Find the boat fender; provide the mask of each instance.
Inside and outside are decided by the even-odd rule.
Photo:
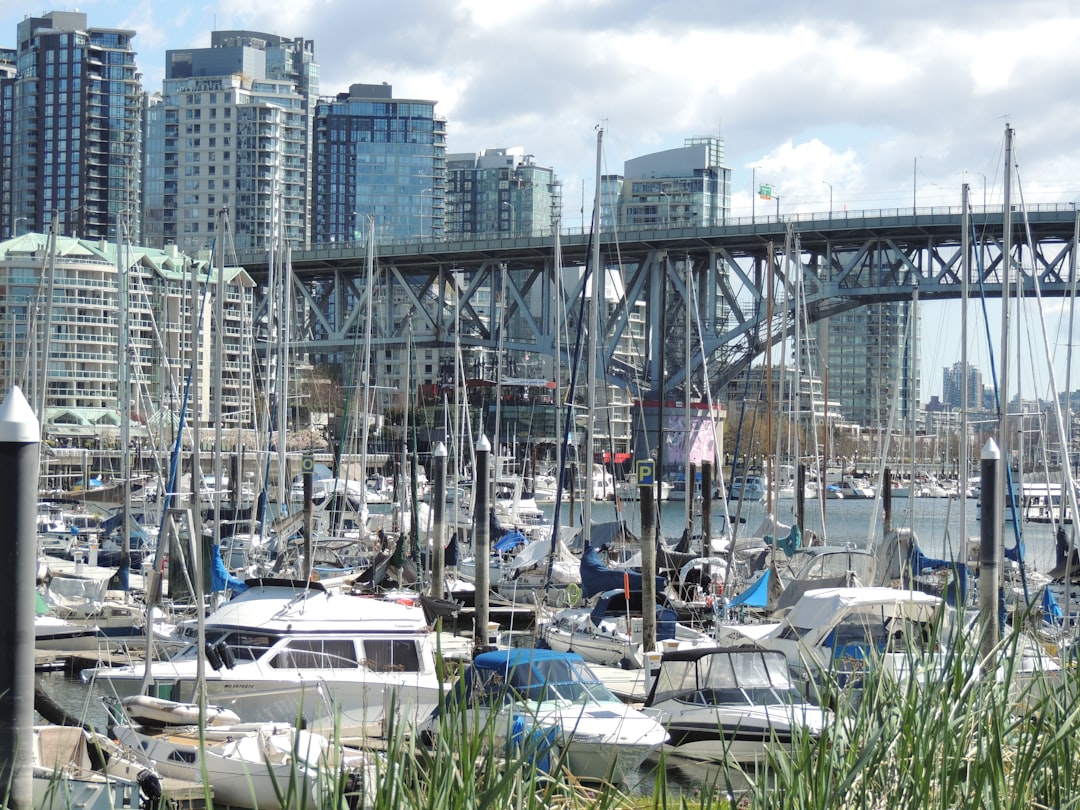
[[[566,600],[569,607],[576,607],[579,603],[581,596],[581,587],[576,583],[569,583],[566,588]]]
[[[219,640],[214,646],[215,651],[217,652],[222,663],[227,669],[232,670],[236,664],[236,659],[234,654],[225,640]]]
[[[215,671],[219,671],[222,667],[222,661],[220,656],[215,648],[215,645],[208,643],[205,646],[205,652],[206,660]]]

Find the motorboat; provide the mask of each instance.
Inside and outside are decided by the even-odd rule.
[[[35,649],[41,651],[58,651],[67,652],[96,650],[107,644],[107,639],[96,626],[71,622],[59,617],[47,614],[39,614],[34,616]]]
[[[364,785],[375,782],[367,758],[358,751],[332,745],[325,736],[284,723],[240,723],[235,714],[211,705],[204,706],[205,727],[199,728],[200,706],[138,696],[122,701],[125,711],[139,722],[120,723],[112,728],[119,742],[144,758],[163,776],[198,783],[204,780],[212,786],[215,806],[280,810],[302,806],[329,807],[340,790],[360,798]]]
[[[644,711],[664,725],[670,737],[662,753],[704,765],[735,764],[744,769],[764,765],[770,746],[790,747],[802,735],[817,739],[829,725],[830,713],[807,701],[791,679],[788,663],[783,653],[747,645],[743,647],[715,647],[664,653],[644,704]]]
[[[51,725],[35,725],[32,730],[31,763],[33,804],[34,808],[85,808],[89,810],[113,810],[120,807],[156,806],[162,795],[159,775],[128,755],[121,747],[104,735],[71,726]]]
[[[171,700],[193,702],[200,654],[204,654],[206,701],[233,710],[246,722],[304,719],[309,730],[341,729],[352,734],[380,736],[394,720],[409,724],[431,712],[443,690],[436,672],[432,639],[422,608],[327,590],[321,583],[266,579],[246,581],[247,590],[218,607],[205,620],[206,650],[192,644],[168,660],[150,663],[148,691]],[[142,692],[145,664],[139,663],[121,667],[83,670],[83,680],[104,682],[108,691],[122,698]]]
[[[742,501],[746,503],[759,503],[764,501],[768,495],[769,491],[767,478],[762,475],[746,475],[734,477],[728,488],[727,496],[730,501]]]
[[[838,493],[842,499],[873,499],[875,496],[875,490],[871,486],[861,479],[846,477],[833,484],[830,485],[829,489]]]
[[[919,591],[885,587],[864,586],[811,589],[803,593],[781,622],[760,624],[727,624],[718,629],[718,641],[725,645],[753,644],[781,652],[786,656],[794,678],[806,686],[806,694],[812,695],[825,677],[831,675],[842,685],[858,689],[869,666],[900,680],[911,678],[924,679],[945,666],[947,654],[937,646],[937,639],[948,638],[953,622],[947,614],[939,617],[945,605],[942,598]]]
[[[501,751],[516,748],[535,763],[546,764],[550,772],[561,766],[579,779],[621,783],[635,775],[642,762],[667,739],[667,733],[659,722],[616,698],[586,664],[581,655],[526,648],[517,648],[484,652],[474,658],[452,690],[445,706],[448,713],[463,711],[469,728],[490,729]],[[436,713],[423,728],[430,733],[439,734],[440,718]]]

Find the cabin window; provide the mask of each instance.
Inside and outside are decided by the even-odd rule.
[[[414,672],[420,672],[420,662],[416,644],[413,640],[396,639],[392,640],[364,640],[363,645],[367,669],[377,672],[389,672],[393,671]]]
[[[273,668],[283,669],[356,669],[358,664],[354,644],[351,640],[293,639],[269,662]]]
[[[232,651],[236,661],[255,661],[264,655],[277,640],[265,634],[238,632],[230,632],[216,638],[208,637],[208,642],[213,643],[223,639]]]

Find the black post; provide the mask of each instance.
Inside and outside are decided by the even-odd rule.
[[[712,556],[711,539],[712,527],[711,523],[713,487],[712,474],[712,465],[710,461],[703,461],[701,466],[702,486],[702,514],[701,518],[702,546],[702,556],[706,558]]]
[[[643,653],[648,653],[656,648],[656,606],[657,602],[656,585],[657,548],[656,541],[656,517],[654,495],[654,482],[647,484],[639,484],[639,491],[641,515],[641,557],[643,582],[642,589],[642,602],[643,630],[642,645]]]
[[[0,508],[4,517],[0,531],[0,626],[0,735],[0,793],[8,791],[8,807],[27,810],[32,806],[32,735],[34,700],[34,624],[36,549],[36,508],[39,466],[40,434],[39,423],[21,390],[15,385],[0,406]]]
[[[891,469],[886,467],[883,472],[882,494],[883,516],[883,536],[887,536],[892,530],[892,520]]]
[[[795,490],[795,499],[797,526],[801,536],[805,534],[805,500],[806,464],[799,464],[796,471]]]
[[[313,547],[312,543],[313,525],[313,483],[314,461],[312,453],[306,452],[302,460],[302,473],[304,508],[304,521],[303,532],[304,542],[305,578],[310,580],[313,569]]]
[[[473,638],[474,644],[474,652],[481,652],[489,646],[487,628],[490,613],[489,570],[490,544],[489,491],[491,446],[485,435],[481,435],[475,446],[476,472],[475,476],[473,517],[475,572],[475,604]]]
[[[436,599],[443,599],[445,587],[444,562],[444,537],[445,533],[444,518],[446,487],[446,471],[447,451],[444,443],[439,442],[433,452],[432,476],[433,474],[432,490],[433,532],[431,555],[431,572],[430,595]]]
[[[998,617],[999,566],[1001,543],[1002,514],[997,499],[997,478],[999,474],[1000,452],[992,437],[984,445],[981,455],[981,512],[979,573],[980,619],[982,627],[982,654],[989,655],[999,638]]]

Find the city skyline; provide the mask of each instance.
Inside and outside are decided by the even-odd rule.
[[[431,98],[448,122],[448,152],[521,145],[543,165],[552,166],[563,184],[564,224],[587,223],[592,196],[595,125],[605,126],[605,173],[618,173],[627,158],[680,146],[685,138],[706,133],[723,137],[732,174],[732,215],[956,205],[961,183],[969,183],[973,204],[1001,204],[1002,133],[1006,119],[1017,129],[1016,160],[1024,204],[1075,200],[1080,159],[1075,146],[1080,119],[1069,84],[1080,11],[1039,2],[853,8],[839,2],[761,9],[745,6],[706,8],[694,3],[591,5],[460,3],[414,3],[370,11],[338,3],[295,2],[284,6],[251,0],[214,6],[181,2],[168,5],[90,0],[79,5],[93,27],[131,28],[145,90],[160,91],[167,49],[209,46],[211,31],[245,28],[313,39],[322,74],[320,95],[332,96],[356,82],[391,82],[397,96]],[[940,390],[940,369],[959,360],[956,305],[925,305],[923,334],[947,330],[924,355],[924,400]],[[0,12],[0,47],[14,46],[16,25],[24,16],[61,9],[8,6]],[[774,200],[759,200],[751,190],[764,182],[772,186]]]

